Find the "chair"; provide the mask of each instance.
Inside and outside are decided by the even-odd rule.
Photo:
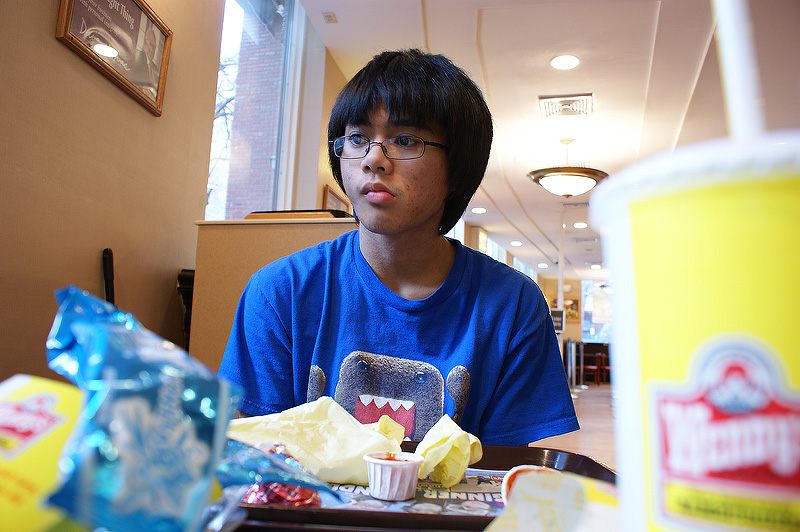
[[[591,364],[584,364],[584,371],[588,370],[592,372],[594,382],[598,384],[605,382],[610,382],[610,367],[608,359],[609,359],[608,354],[600,352],[590,355],[594,358]]]
[[[593,378],[593,382],[596,384],[600,384],[601,371],[602,363],[601,359],[602,355],[598,353],[593,353],[595,354],[584,355],[583,374],[583,382],[585,382],[585,378],[587,374],[591,374]]]
[[[583,354],[583,365],[582,382],[585,382],[585,378],[587,374],[591,374],[595,383],[599,385],[602,382],[610,382],[610,367],[608,353],[608,344],[587,344],[582,344]]]
[[[191,269],[182,269],[178,275],[177,280],[177,290],[181,305],[183,321],[183,325],[184,343],[183,348],[188,351],[190,341],[191,319],[194,278],[195,271]]]

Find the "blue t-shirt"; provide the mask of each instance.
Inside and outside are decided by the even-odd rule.
[[[360,421],[371,422],[386,413],[405,426],[407,437],[417,442],[444,413],[486,444],[521,445],[579,428],[546,300],[533,280],[502,263],[452,240],[457,249],[454,262],[446,281],[432,294],[423,300],[408,300],[392,292],[378,279],[360,252],[357,230],[269,263],[251,277],[241,296],[219,374],[244,388],[241,411],[255,416],[273,413],[329,395]]]

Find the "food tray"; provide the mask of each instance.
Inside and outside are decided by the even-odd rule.
[[[452,488],[468,494],[447,496],[454,504],[436,513],[418,513],[413,507],[435,502],[442,506],[440,501],[424,500],[425,484],[421,482],[415,499],[401,503],[385,503],[372,499],[376,506],[382,506],[381,510],[357,509],[348,506],[330,507],[289,507],[243,504],[248,513],[247,520],[238,530],[295,530],[312,531],[353,530],[368,531],[391,530],[395,532],[403,530],[484,530],[502,508],[499,491],[503,473],[517,465],[537,465],[568,472],[611,483],[616,483],[616,475],[613,470],[585,456],[561,450],[535,447],[515,447],[483,445],[483,459],[471,466],[467,473],[466,486]],[[416,443],[404,442],[403,450],[414,450]],[[358,495],[350,498],[358,498],[368,506],[370,497]],[[462,508],[456,508],[463,500]],[[427,508],[436,510],[433,504]],[[463,510],[464,514],[453,513]]]

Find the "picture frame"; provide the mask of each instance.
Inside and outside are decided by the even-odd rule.
[[[325,185],[323,193],[323,203],[322,208],[325,210],[339,210],[344,212],[351,213],[350,209],[351,209],[350,203],[342,196],[333,190],[329,185]]]
[[[564,311],[563,317],[565,322],[580,322],[580,300],[577,298],[565,298],[564,300],[563,313]],[[551,298],[550,303],[550,309],[557,309],[557,298]]]
[[[564,300],[565,320],[568,322],[580,322],[580,302],[578,298],[568,299]]]
[[[168,64],[173,33],[143,0],[61,0],[56,33],[57,38],[157,117],[162,114]]]

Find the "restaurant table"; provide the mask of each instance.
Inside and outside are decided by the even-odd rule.
[[[249,516],[236,531],[243,532],[268,531],[295,531],[312,532],[353,530],[361,532],[376,531],[401,532],[411,530],[483,530],[494,518],[485,516],[425,514],[315,507],[298,508],[269,505],[256,505],[242,504]],[[483,458],[469,467],[477,469],[506,471],[518,465],[537,465],[568,472],[611,483],[616,483],[616,472],[586,456],[570,452],[547,448],[522,446],[517,447],[490,445],[483,445]],[[403,450],[412,451],[416,448],[417,442],[403,442]]]

